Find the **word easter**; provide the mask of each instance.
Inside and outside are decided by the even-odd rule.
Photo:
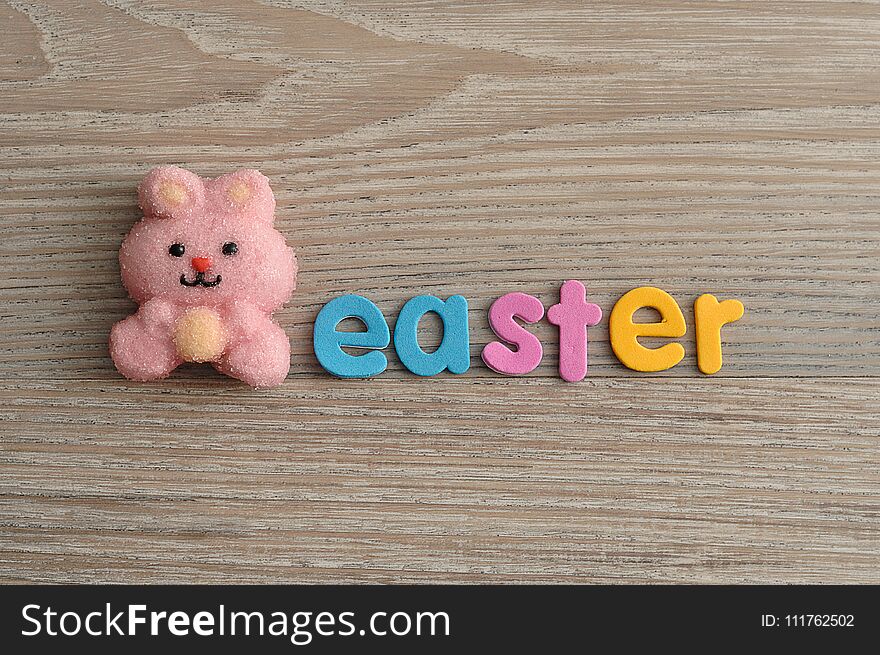
[[[454,374],[465,373],[470,367],[468,305],[464,296],[456,295],[444,301],[434,296],[422,295],[410,299],[402,308],[394,330],[394,346],[400,360],[409,371],[421,376],[432,376],[446,370]],[[389,345],[391,336],[385,317],[374,303],[360,295],[345,295],[330,301],[320,310],[314,325],[314,351],[323,369],[340,378],[366,378],[378,375],[386,369],[387,359],[381,351]],[[639,287],[624,294],[613,307],[609,320],[609,333],[612,350],[623,365],[636,371],[653,372],[670,369],[681,361],[686,353],[680,343],[669,343],[657,348],[649,348],[639,343],[638,337],[680,338],[686,333],[686,322],[678,304],[667,292],[653,287]],[[539,299],[516,291],[494,300],[489,312],[490,328],[500,340],[489,343],[482,349],[482,359],[493,371],[508,375],[523,375],[532,371],[542,362],[543,350],[540,340],[513,319],[517,318],[529,325],[544,318],[545,308]],[[559,375],[567,382],[583,380],[587,372],[587,328],[598,324],[602,317],[600,306],[587,302],[584,284],[570,279],[561,286],[559,302],[546,311],[548,322],[559,327]],[[739,300],[718,301],[712,294],[702,294],[694,303],[697,361],[699,369],[706,375],[716,373],[722,366],[721,327],[742,318],[745,309]],[[417,328],[422,317],[429,312],[435,312],[443,322],[443,338],[435,352],[426,353],[418,343]],[[653,308],[660,314],[660,322],[635,323],[632,316],[641,308]],[[356,318],[364,324],[366,330],[358,332],[337,331],[338,324],[346,318]],[[345,347],[369,351],[355,356],[345,351]]]

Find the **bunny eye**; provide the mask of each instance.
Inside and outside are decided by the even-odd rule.
[[[180,243],[173,243],[169,248],[169,254],[175,257],[182,257],[185,252],[185,246]]]
[[[222,253],[227,256],[235,255],[238,251],[238,245],[234,242],[228,242],[223,245],[222,249]]]

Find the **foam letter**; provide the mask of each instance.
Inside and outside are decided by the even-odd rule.
[[[529,323],[540,321],[544,314],[544,308],[541,302],[533,296],[515,291],[500,297],[494,301],[489,311],[489,321],[492,331],[501,339],[516,346],[516,351],[497,341],[490,342],[482,349],[482,359],[493,370],[499,373],[511,375],[521,375],[533,371],[539,364],[543,355],[542,346],[538,338],[526,330],[512,319],[517,317]]]
[[[377,350],[360,355],[351,355],[342,350],[342,346],[372,349],[383,349],[389,344],[390,336],[388,325],[383,315],[377,306],[369,300],[359,295],[345,295],[332,300],[323,307],[316,318],[313,330],[314,351],[322,367],[333,375],[344,378],[366,378],[380,374],[386,369],[387,361],[385,355]],[[335,327],[346,318],[356,318],[364,323],[366,330],[361,332],[338,332]]]
[[[698,367],[702,373],[709,375],[716,373],[722,365],[721,327],[725,324],[739,320],[744,315],[744,307],[740,301],[731,299],[719,302],[715,296],[710,294],[703,294],[694,303],[697,356]]]
[[[468,321],[468,308],[466,299],[461,295],[452,296],[445,302],[434,296],[423,295],[412,298],[403,306],[397,320],[394,333],[394,344],[399,358],[407,369],[420,376],[432,376],[447,369],[454,374],[464,373],[468,370],[470,363]],[[440,316],[444,327],[443,338],[439,347],[432,354],[425,353],[418,344],[417,328],[420,320],[428,312],[434,312]]]
[[[550,307],[547,313],[548,322],[559,326],[559,374],[565,381],[576,382],[584,378],[587,371],[587,327],[596,325],[601,319],[602,313],[598,305],[586,302],[586,290],[583,284],[575,280],[568,280],[560,288],[560,303]]]
[[[686,332],[686,325],[684,317],[676,301],[665,291],[652,287],[639,287],[628,292],[619,299],[612,310],[609,321],[609,330],[612,349],[620,362],[630,369],[647,372],[654,372],[669,369],[676,365],[684,356],[684,349],[679,343],[670,343],[655,349],[647,348],[638,343],[637,337],[682,337]],[[661,321],[656,323],[633,323],[632,316],[641,307],[652,307],[660,313]]]

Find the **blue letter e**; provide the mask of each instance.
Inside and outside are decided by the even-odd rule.
[[[399,358],[407,369],[420,376],[432,376],[446,369],[455,374],[461,374],[468,370],[470,362],[468,322],[468,307],[466,299],[460,295],[452,296],[445,302],[434,296],[422,295],[410,299],[401,310],[394,330],[394,344]],[[418,344],[417,328],[420,320],[428,312],[434,312],[440,316],[444,327],[443,338],[439,347],[432,354],[425,353]]]
[[[344,378],[366,378],[382,373],[388,364],[384,354],[375,350],[361,355],[351,355],[342,350],[342,346],[375,349],[385,348],[390,342],[389,328],[383,315],[377,306],[366,298],[356,295],[348,295],[334,298],[322,308],[315,321],[313,333],[314,352],[323,368],[333,375]],[[337,332],[336,327],[345,318],[357,318],[365,324],[366,332]]]

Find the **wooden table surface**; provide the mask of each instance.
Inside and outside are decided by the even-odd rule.
[[[61,582],[880,582],[880,217],[880,8],[876,2],[336,2],[15,0],[0,6],[0,490],[0,581]],[[134,187],[151,166],[180,164],[206,176],[254,166],[269,176],[278,198],[278,224],[300,259],[299,289],[278,317],[293,342],[291,377],[278,389],[254,392],[205,368],[187,367],[161,383],[131,384],[116,372],[106,350],[110,326],[134,310],[120,283],[116,251],[138,214]],[[472,369],[463,376],[414,377],[389,350],[389,371],[373,380],[342,381],[323,373],[311,349],[311,326],[321,305],[344,292],[366,294],[392,321],[408,297],[465,294],[471,305]],[[588,380],[570,385],[557,378],[557,329],[545,322],[534,330],[546,346],[543,364],[526,378],[505,378],[484,367],[478,352],[492,337],[485,314],[494,297],[519,289],[553,304],[563,279],[581,279],[606,316],[591,332]],[[659,285],[677,298],[689,323],[682,364],[662,374],[634,373],[617,362],[608,345],[607,318],[616,298],[638,285]],[[724,368],[712,377],[697,372],[691,303],[704,292],[743,300],[746,316],[725,330]],[[425,344],[438,338],[436,321],[425,321]]]

